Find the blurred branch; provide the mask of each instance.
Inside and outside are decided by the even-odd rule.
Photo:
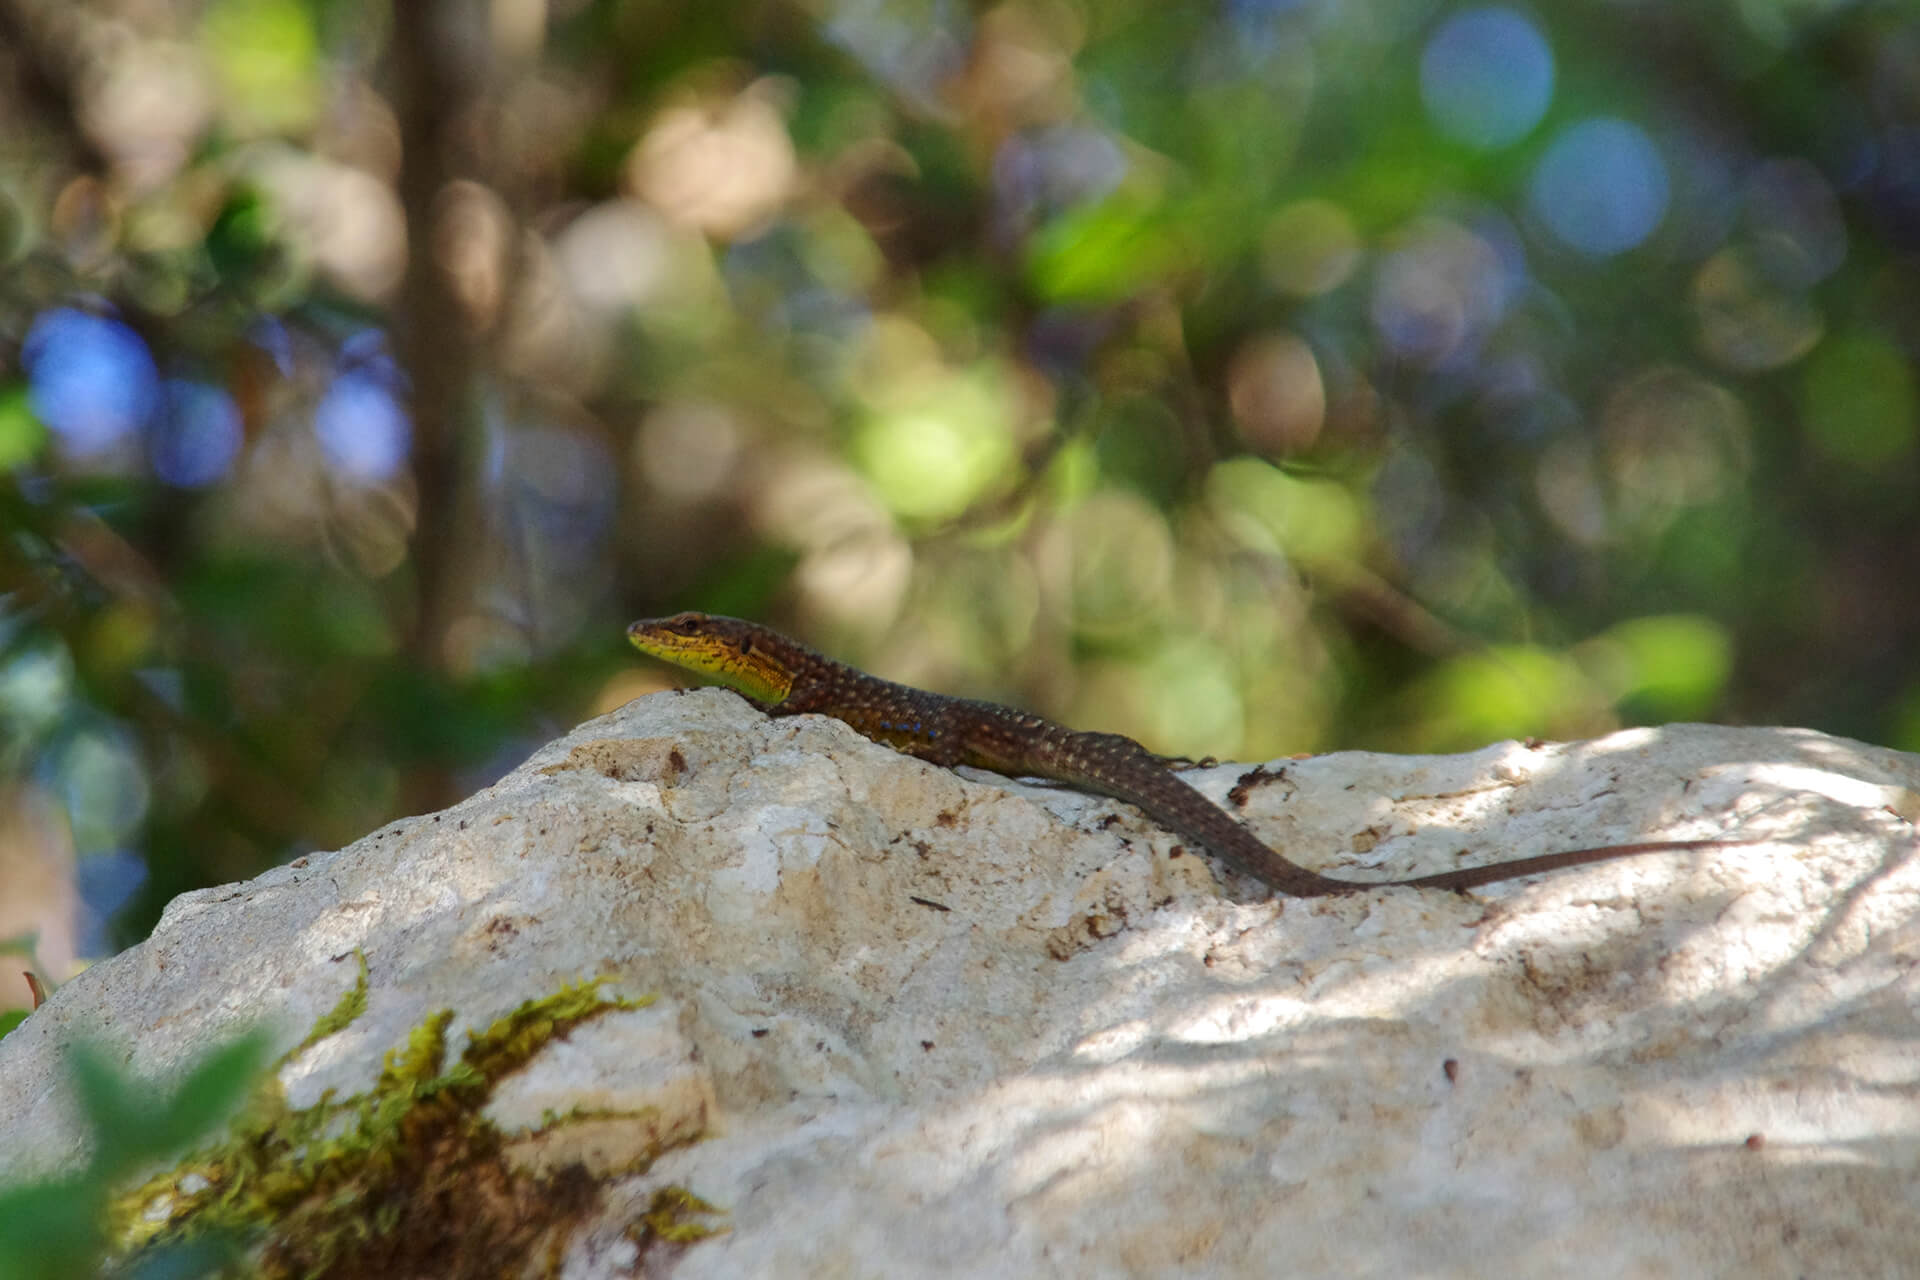
[[[417,581],[417,609],[409,646],[421,671],[441,668],[440,642],[450,621],[456,522],[459,516],[463,425],[475,368],[473,342],[435,251],[439,199],[457,174],[451,158],[455,125],[473,110],[475,91],[461,64],[461,52],[473,42],[455,37],[459,8],[442,0],[414,0],[393,6],[392,70],[403,158],[397,184],[406,222],[408,258],[394,325],[399,358],[410,379],[418,510],[412,551]]]
[[[1349,617],[1372,624],[1410,650],[1429,657],[1443,657],[1490,648],[1485,640],[1448,623],[1409,595],[1404,589],[1361,565],[1352,563],[1322,563],[1314,565],[1310,576],[1329,589],[1338,608]]]

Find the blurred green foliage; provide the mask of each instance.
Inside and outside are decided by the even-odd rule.
[[[260,1078],[267,1062],[265,1038],[251,1035],[211,1051],[183,1075],[169,1096],[156,1098],[151,1084],[122,1077],[99,1047],[81,1044],[68,1051],[72,1080],[89,1130],[91,1154],[85,1167],[72,1175],[0,1188],[0,1280],[61,1280],[100,1275],[108,1250],[108,1204],[131,1174],[177,1155],[214,1130],[237,1107]],[[209,1275],[231,1254],[232,1241],[206,1237],[189,1246],[158,1249],[116,1274],[149,1278]]]
[[[0,932],[40,926],[45,970],[143,934],[168,897],[453,801],[573,721],[666,682],[622,648],[626,619],[690,606],[760,616],[887,676],[1024,705],[1175,753],[1250,758],[1352,745],[1435,751],[1679,718],[1803,724],[1920,749],[1920,599],[1909,585],[1920,462],[1920,17],[1901,5],[1740,0],[1683,6],[1017,0],[973,7],[877,0],[707,6],[624,0],[385,5],[357,0],[0,1],[0,787],[0,880],[67,882],[91,931],[48,929],[76,909],[56,893]]]

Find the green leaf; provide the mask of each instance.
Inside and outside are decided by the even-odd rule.
[[[1033,286],[1039,295],[1054,303],[1094,303],[1119,301],[1187,265],[1190,253],[1176,222],[1161,204],[1134,197],[1119,197],[1064,214],[1042,229],[1033,240],[1029,265]]]
[[[96,1045],[76,1044],[68,1060],[83,1109],[98,1140],[95,1156],[96,1167],[110,1176],[147,1161],[174,1154],[213,1129],[244,1097],[266,1062],[266,1039],[256,1032],[213,1051],[188,1073],[170,1097],[156,1105],[150,1087],[123,1076]]]
[[[103,1243],[102,1217],[103,1186],[89,1178],[38,1182],[0,1192],[0,1280],[69,1280],[94,1274]]]

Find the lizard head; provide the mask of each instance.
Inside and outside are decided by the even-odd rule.
[[[704,674],[764,705],[777,705],[791,693],[801,650],[797,645],[767,628],[735,618],[689,612],[664,618],[636,620],[627,630],[628,639],[642,652],[682,668]]]

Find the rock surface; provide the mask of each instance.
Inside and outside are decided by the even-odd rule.
[[[1408,758],[1351,753],[1187,775],[1301,864],[1348,879],[1385,878],[1615,841],[1728,836],[1757,842],[1737,849],[1643,856],[1458,895],[1394,888],[1329,899],[1269,901],[1127,807],[1065,790],[963,776],[896,755],[823,718],[766,719],[728,693],[651,696],[581,727],[469,801],[254,879],[178,898],[149,941],[82,974],[0,1045],[0,1180],[72,1167],[82,1148],[57,1053],[77,1033],[104,1035],[139,1074],[175,1072],[223,1035],[264,1022],[288,1049],[352,984],[358,947],[371,971],[366,1013],[282,1071],[293,1102],[367,1088],[388,1051],[438,1008],[469,1029],[584,977],[656,1004],[610,1014],[551,1044],[494,1098],[490,1115],[544,1167],[579,1160],[605,1184],[595,1217],[572,1236],[567,1276],[1297,1275],[1920,1276],[1920,760],[1807,731],[1676,726],[1576,744],[1499,744],[1466,756]],[[690,1244],[637,1243],[626,1229],[669,1184],[721,1206],[723,1233]]]

